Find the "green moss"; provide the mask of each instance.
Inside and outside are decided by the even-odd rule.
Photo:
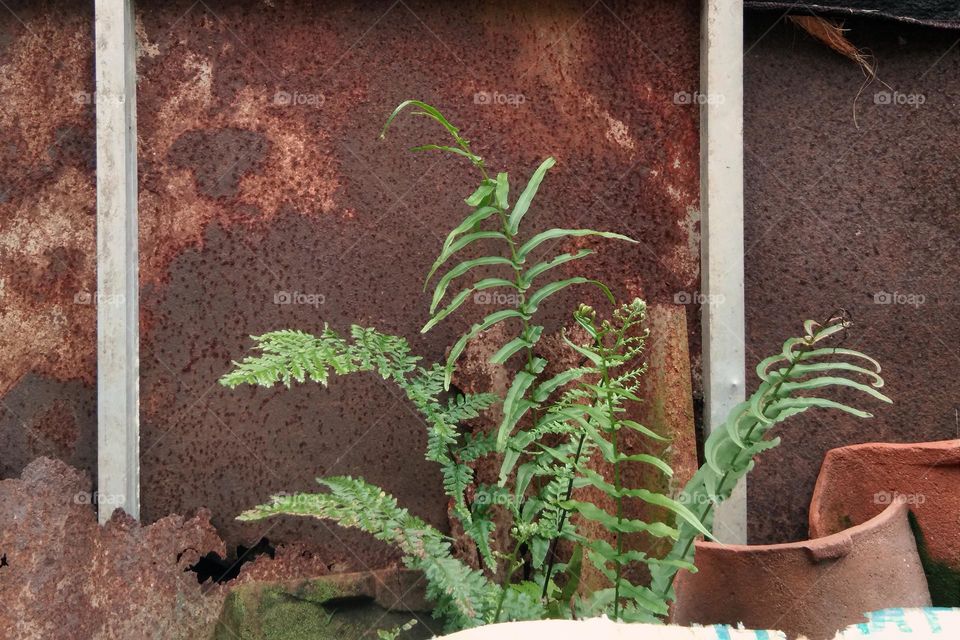
[[[927,580],[933,606],[942,607],[960,607],[960,572],[931,557],[922,532],[913,513],[911,511],[908,515],[911,528],[915,536],[919,555]]]
[[[440,627],[429,619],[407,613],[386,611],[369,599],[352,597],[328,581],[313,580],[292,591],[285,586],[253,584],[237,587],[229,593],[215,631],[214,640],[377,640],[377,629],[391,629],[416,617],[422,622],[398,637],[405,640],[432,637],[431,629],[439,633]]]

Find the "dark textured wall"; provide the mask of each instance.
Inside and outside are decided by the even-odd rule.
[[[822,457],[828,449],[846,444],[873,441],[910,442],[958,437],[960,320],[958,300],[960,221],[960,185],[955,174],[960,147],[960,115],[957,92],[960,64],[956,33],[911,27],[881,21],[847,22],[849,39],[874,54],[880,80],[867,84],[859,67],[784,23],[773,27],[768,15],[748,16],[745,65],[747,365],[775,351],[785,337],[798,334],[802,318],[824,319],[837,307],[847,308],[856,324],[845,343],[875,356],[883,364],[888,393],[897,403],[891,407],[875,404],[876,418],[868,421],[826,413],[806,414],[779,429],[784,445],[764,455],[749,481],[750,536],[753,542],[778,542],[806,537],[807,507]]]
[[[278,491],[310,489],[315,475],[352,473],[381,484],[421,517],[445,527],[445,506],[436,470],[423,460],[424,426],[394,389],[369,376],[335,380],[328,389],[305,385],[291,390],[221,389],[215,380],[250,347],[248,335],[288,326],[318,332],[325,322],[342,331],[355,322],[410,337],[415,350],[429,359],[442,359],[444,346],[486,311],[484,305],[471,305],[462,318],[421,337],[429,300],[421,290],[423,276],[477,180],[463,162],[408,153],[413,143],[444,140],[439,128],[405,117],[385,142],[376,139],[384,119],[399,101],[415,96],[436,104],[460,125],[492,169],[509,168],[514,181],[525,180],[545,155],[559,159],[539,195],[532,226],[585,226],[623,231],[642,241],[637,245],[609,245],[582,267],[611,283],[619,293],[672,303],[675,293],[696,291],[698,278],[698,127],[696,106],[683,102],[697,89],[699,19],[697,2],[340,2],[275,2],[140,3],[138,27],[142,308],[142,483],[145,520],[209,505],[227,541],[303,538],[324,546],[332,562],[379,563],[385,551],[366,542],[320,523],[288,519],[241,525],[232,516]],[[552,330],[565,321],[580,292],[552,299],[547,308]],[[313,304],[274,304],[280,292],[314,295]],[[700,335],[696,308],[688,307],[690,336]],[[555,250],[590,245],[570,242]]]
[[[95,387],[96,320],[93,29],[93,2],[7,2],[0,12],[0,478],[16,476],[31,459],[43,455],[57,457],[92,472],[95,468],[96,446]]]

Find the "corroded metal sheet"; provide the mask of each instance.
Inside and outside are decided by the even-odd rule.
[[[0,478],[18,474],[27,462],[40,455],[56,456],[92,472],[96,462],[95,409],[96,297],[93,46],[93,2],[8,2],[0,14],[0,452]]]
[[[849,311],[855,324],[844,344],[875,356],[883,364],[884,390],[896,403],[891,406],[849,398],[877,414],[871,421],[822,412],[804,414],[778,429],[783,445],[762,455],[749,481],[750,534],[752,542],[771,543],[806,538],[808,504],[825,451],[847,444],[878,441],[907,442],[958,438],[958,343],[960,336],[958,301],[960,218],[957,214],[960,188],[952,173],[960,146],[956,97],[944,88],[955,85],[960,63],[955,34],[876,21],[847,22],[849,40],[872,51],[884,83],[865,84],[859,67],[785,25],[774,27],[765,19],[748,20],[745,111],[747,360],[750,366],[776,350],[787,336],[800,335],[804,318],[825,319],[840,306]],[[752,370],[747,370],[751,389],[757,382]]]
[[[543,157],[553,154],[559,161],[542,188],[530,220],[536,226],[581,226],[625,231],[641,242],[607,246],[583,267],[612,285],[619,295],[672,303],[677,294],[696,292],[698,277],[698,138],[697,133],[698,15],[696,2],[408,3],[306,3],[277,1],[269,3],[178,2],[141,6],[138,18],[142,317],[142,510],[146,521],[208,505],[226,541],[307,539],[325,547],[333,561],[348,566],[386,562],[387,550],[319,522],[280,520],[241,525],[232,516],[276,491],[309,489],[317,475],[354,473],[381,484],[427,521],[445,527],[446,514],[437,471],[421,458],[426,430],[397,391],[371,376],[334,380],[328,389],[305,385],[292,390],[222,389],[215,380],[251,346],[247,336],[286,326],[317,332],[325,322],[342,331],[355,322],[409,337],[416,352],[431,360],[442,358],[444,345],[490,308],[479,299],[458,320],[422,337],[428,302],[421,280],[442,242],[441,231],[467,212],[462,202],[477,180],[464,163],[407,152],[414,143],[442,140],[441,131],[418,119],[404,119],[385,141],[376,140],[384,118],[399,101],[415,96],[436,104],[461,126],[491,167],[510,169],[514,180],[525,180]],[[547,308],[550,331],[564,324],[582,291],[552,298]],[[691,336],[699,333],[696,307],[687,306]],[[589,244],[585,241],[555,247],[559,251]]]

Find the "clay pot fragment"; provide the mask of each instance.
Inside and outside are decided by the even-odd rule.
[[[843,627],[865,621],[864,612],[895,607],[921,607],[930,605],[930,596],[907,515],[907,505],[896,502],[867,522],[826,537],[792,543],[768,545],[731,545],[697,541],[695,560],[697,574],[681,571],[677,578],[673,622],[680,624],[744,624],[747,628],[783,629],[791,639],[803,635],[812,640],[827,640]]]
[[[810,536],[815,537],[829,535],[850,526],[866,522],[895,501],[905,502],[914,518],[919,552],[928,576],[930,592],[934,605],[960,607],[960,439],[928,443],[905,444],[871,443],[837,448],[828,452],[821,468],[812,499],[809,520]]]

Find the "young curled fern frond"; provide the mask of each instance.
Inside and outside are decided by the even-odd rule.
[[[685,487],[680,498],[706,526],[712,527],[715,507],[730,496],[739,479],[753,469],[755,455],[780,444],[780,439],[764,437],[774,426],[793,416],[814,408],[837,410],[861,418],[871,418],[872,413],[811,393],[834,388],[850,388],[872,399],[888,403],[893,401],[878,390],[883,387],[880,363],[865,354],[848,348],[821,346],[826,340],[848,329],[852,324],[840,316],[822,325],[810,320],[804,322],[804,336],[787,339],[781,352],[760,362],[756,370],[761,383],[750,398],[736,406],[722,425],[711,432],[705,444],[705,463]],[[686,523],[678,522],[679,536],[666,558],[667,562],[653,570],[653,590],[664,597],[672,597],[673,580],[678,569],[671,562],[693,563],[694,541],[700,532]]]

